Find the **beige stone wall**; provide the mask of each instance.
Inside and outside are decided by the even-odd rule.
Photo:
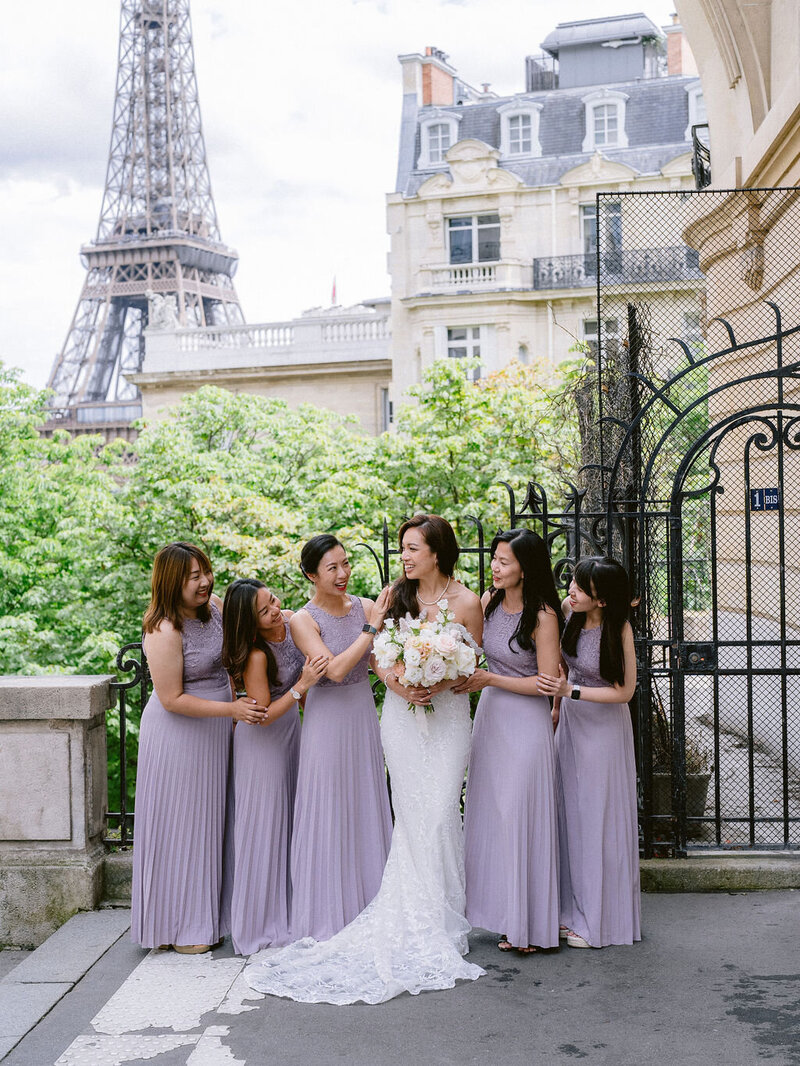
[[[709,121],[712,189],[796,186],[800,181],[800,4],[795,0],[676,0],[676,7],[699,68]],[[763,301],[771,300],[781,308],[785,327],[800,323],[800,273],[797,250],[800,246],[800,191],[698,199],[699,218],[687,229],[687,241],[697,247],[708,278],[708,315],[727,318],[739,342],[757,339],[775,330],[775,318]],[[785,583],[784,609],[793,623],[800,606],[800,453],[784,448],[782,469],[778,468],[778,449],[762,452],[751,447],[751,487],[773,487],[783,480],[783,498],[785,566],[779,568],[778,512],[748,513],[744,465],[744,438],[756,430],[754,425],[727,437],[719,456],[725,492],[718,500],[719,604],[725,611],[743,612],[747,587],[745,528],[749,516],[751,539],[750,583],[753,614],[777,621],[781,611],[781,578]],[[712,387],[776,364],[775,344],[755,347],[715,361],[709,373]],[[721,420],[751,405],[778,403],[777,388],[761,381],[725,389],[710,405],[710,418]],[[718,326],[710,327],[712,351],[727,347],[727,337]],[[800,404],[800,383],[788,382],[783,400]],[[798,341],[787,342],[783,360],[798,359]]]
[[[0,677],[0,944],[22,946],[37,946],[76,911],[94,908],[99,903],[102,887],[103,838],[107,815],[106,713],[113,701],[110,688],[111,676]]]
[[[713,184],[718,188],[794,185],[800,181],[800,4],[795,0],[676,0],[676,9],[694,55],[702,82],[710,128]]]
[[[157,420],[165,417],[180,401],[182,397],[204,385],[215,385],[233,392],[282,398],[293,408],[302,403],[311,403],[344,415],[355,415],[365,433],[376,434],[383,430],[383,391],[390,388],[390,364],[386,359],[367,367],[353,368],[346,366],[305,369],[302,374],[271,368],[268,373],[251,370],[235,372],[220,368],[212,372],[150,375],[137,375],[137,382],[142,392],[143,416],[146,420]]]

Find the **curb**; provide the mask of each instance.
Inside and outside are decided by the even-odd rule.
[[[678,859],[649,859],[640,861],[641,887],[643,891],[655,893],[707,892],[734,892],[800,889],[800,853],[794,852],[760,853],[748,855],[721,853]]]

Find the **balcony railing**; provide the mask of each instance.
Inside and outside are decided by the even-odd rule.
[[[508,289],[529,289],[531,285],[531,265],[512,261],[496,261],[492,262],[455,265],[450,264],[424,267],[419,270],[418,294],[433,294],[501,290]]]
[[[616,282],[631,283],[667,282],[702,279],[698,253],[685,245],[680,246],[603,252],[600,257],[600,268],[603,282],[613,278]],[[587,287],[597,285],[598,258],[595,253],[589,254],[536,258],[533,263],[533,288],[539,290]]]
[[[711,171],[711,158],[708,137],[709,128],[707,123],[692,125],[691,132],[693,153],[692,160],[692,169],[695,179],[696,189],[700,190],[709,186],[712,180]]]

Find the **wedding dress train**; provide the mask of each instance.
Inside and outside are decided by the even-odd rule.
[[[421,707],[413,713],[403,698],[387,690],[381,721],[381,737],[391,778],[395,822],[390,851],[378,894],[359,916],[327,942],[305,938],[277,952],[254,956],[244,975],[253,989],[299,1001],[339,1004],[384,1002],[402,993],[453,987],[457,979],[474,980],[486,972],[461,958],[468,950],[469,925],[464,917],[465,905],[463,838],[460,799],[470,742],[469,697],[446,692],[434,697],[435,713],[427,715]]]

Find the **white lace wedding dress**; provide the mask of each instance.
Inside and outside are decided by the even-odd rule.
[[[330,940],[321,942],[306,938],[278,951],[254,956],[243,975],[253,989],[299,1001],[345,1004],[363,1001],[374,1005],[403,993],[453,987],[457,979],[475,980],[486,971],[462,958],[467,953],[469,925],[464,917],[465,906],[463,836],[459,803],[469,749],[471,724],[467,696],[445,692],[434,698],[435,713],[411,712],[405,699],[388,691],[381,718],[382,743],[391,778],[395,823],[390,852],[378,894],[359,916]]]

